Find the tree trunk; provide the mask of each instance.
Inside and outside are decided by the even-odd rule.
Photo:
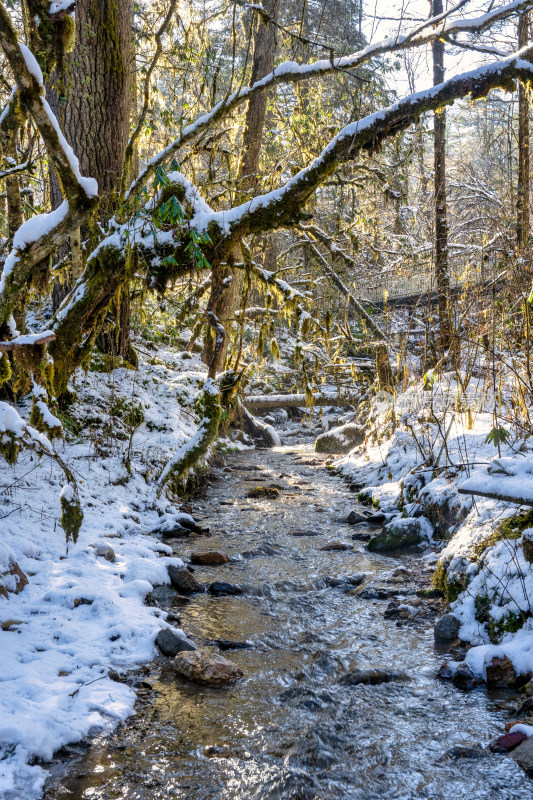
[[[519,250],[523,250],[529,237],[530,225],[529,181],[530,165],[529,102],[528,89],[524,84],[520,83],[519,88],[518,152],[517,208],[517,220],[516,224],[517,240],[517,246]],[[520,16],[518,24],[518,45],[520,50],[528,44],[529,13],[525,10]]]
[[[448,247],[447,208],[446,197],[446,114],[445,110],[434,112],[434,156],[435,230],[435,276],[437,289],[440,335],[440,351],[441,355],[449,348],[451,339],[451,327],[449,293]],[[441,84],[444,79],[444,43],[438,39],[433,42],[433,85]],[[432,17],[443,13],[443,0],[432,0]]]
[[[78,0],[76,6],[76,45],[73,52],[56,71],[48,91],[50,103],[69,142],[79,158],[81,173],[96,178],[101,198],[98,219],[105,223],[114,212],[124,164],[124,156],[128,139],[132,93],[131,64],[131,27],[133,0]],[[110,322],[112,336],[106,335],[101,342],[104,346],[113,339],[112,354],[129,359],[131,354],[129,300],[125,291],[122,304]],[[53,292],[54,303],[59,304],[70,289],[75,276],[70,274],[64,286],[56,285]],[[80,271],[79,237],[72,237],[71,241],[72,271]],[[57,181],[51,176],[51,197],[54,208],[63,200]],[[90,235],[90,231],[86,229],[81,232],[82,239]],[[59,257],[69,255],[66,246]]]
[[[246,113],[238,175],[238,188],[242,203],[257,186],[257,175],[268,97],[267,91],[253,96],[249,101]],[[234,270],[213,265],[213,279],[209,304],[208,308],[223,326],[226,332],[223,343],[216,355],[216,370],[223,369],[230,339],[229,330],[239,303],[244,276],[242,270]],[[276,45],[275,28],[273,24],[265,22],[262,16],[256,14],[254,37],[254,52],[250,86],[273,70]],[[213,363],[216,342],[214,330],[212,326],[207,331],[202,359],[208,364]],[[264,0],[263,7],[274,23],[278,19],[280,0]],[[222,292],[221,287],[224,279],[231,277],[231,283]]]

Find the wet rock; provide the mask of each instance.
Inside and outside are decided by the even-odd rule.
[[[386,517],[384,513],[382,512],[376,512],[369,514],[367,517],[367,521],[374,524],[380,524],[385,521]]]
[[[242,555],[243,558],[252,558],[264,556],[272,556],[277,554],[277,550],[272,547],[268,545],[262,545],[262,546],[243,552]]]
[[[460,663],[454,673],[452,679],[452,683],[457,687],[466,690],[471,690],[484,684],[484,681],[479,677],[475,675],[466,663]]]
[[[301,530],[294,530],[290,531],[290,535],[294,537],[314,537],[320,535],[320,532],[309,529],[303,529]]]
[[[230,685],[242,678],[244,674],[240,668],[233,662],[219,654],[215,654],[205,649],[200,649],[195,651],[181,652],[174,658],[173,665],[175,672],[193,682],[214,686]]]
[[[517,674],[510,659],[506,656],[501,657],[494,657],[486,669],[486,677],[487,685],[491,687],[518,688],[528,683],[531,678],[531,673],[523,674]]]
[[[372,552],[386,552],[400,548],[415,545],[421,542],[422,525],[421,520],[417,518],[401,518],[393,521],[384,526],[382,532],[368,541],[368,549]]]
[[[101,557],[108,561],[112,563],[115,561],[115,553],[113,549],[110,545],[106,544],[94,545],[94,552],[97,557]]]
[[[218,581],[210,583],[207,589],[208,593],[216,597],[225,596],[239,596],[243,594],[243,590],[240,586],[225,582]]]
[[[406,606],[405,604],[401,604],[396,600],[392,600],[388,605],[388,606],[384,613],[384,619],[393,620],[391,619],[406,620],[412,619],[416,612],[414,608]]]
[[[395,671],[380,668],[366,669],[355,668],[339,678],[338,683],[342,685],[356,685],[360,684],[369,685],[374,685],[397,681],[404,681],[408,680],[408,676],[403,673]]]
[[[183,651],[192,651],[197,650],[197,646],[189,639],[184,635],[170,628],[165,628],[160,630],[156,638],[155,643],[164,656],[173,657]]]
[[[453,676],[454,676],[455,670],[448,661],[445,661],[440,667],[437,673],[437,677],[443,680],[452,680]]]
[[[449,749],[446,753],[446,756],[455,760],[460,759],[478,759],[486,756],[486,752],[482,748],[478,746],[459,745]]]
[[[342,454],[350,452],[353,448],[363,443],[366,435],[365,428],[353,423],[349,423],[333,428],[329,431],[318,436],[315,442],[315,451],[320,453],[331,454]]]
[[[458,636],[460,625],[459,619],[452,614],[446,614],[436,621],[434,628],[434,638],[438,641],[454,641]]]
[[[326,577],[318,580],[316,583],[316,588],[329,587],[333,588],[344,587],[357,587],[362,584],[366,577],[366,573],[359,573],[351,576],[333,577]]]
[[[528,697],[525,701],[521,703],[517,711],[517,716],[528,715],[533,714],[533,697]]]
[[[357,541],[362,541],[367,542],[372,538],[372,534],[368,532],[364,532],[362,531],[357,533],[356,533],[351,536],[352,540]]]
[[[346,523],[353,525],[360,523],[367,522],[369,517],[356,511],[351,511],[346,518]]]
[[[396,588],[390,588],[370,586],[366,586],[361,588],[360,587],[353,590],[353,594],[362,599],[369,600],[381,600],[390,598],[396,596],[400,591]]]
[[[279,489],[273,486],[260,486],[252,488],[248,491],[246,497],[254,499],[276,499],[279,495]]]
[[[191,572],[186,568],[169,565],[167,569],[172,585],[176,590],[182,594],[186,595],[202,591],[202,587]]]
[[[209,642],[209,644],[217,646],[220,650],[224,651],[236,649],[252,649],[253,645],[246,641],[244,642],[231,640],[221,639],[216,639]]]
[[[510,756],[530,777],[533,777],[533,737],[531,737],[519,744],[511,753]]]
[[[346,543],[335,541],[337,542],[332,542],[327,544],[320,548],[319,547],[320,551],[336,551],[340,552],[344,551],[353,550],[352,546]]]
[[[190,558],[192,564],[199,565],[205,565],[214,566],[229,563],[230,559],[226,553],[219,551],[193,551]]]
[[[191,533],[191,530],[180,525],[176,525],[171,529],[163,531],[155,530],[154,534],[161,536],[165,539],[182,538],[189,537]]]
[[[507,733],[497,738],[490,742],[489,747],[490,751],[493,752],[502,753],[509,752],[515,748],[520,744],[527,739],[527,735],[521,731]]]
[[[226,745],[209,745],[204,748],[204,756],[208,758],[233,758],[236,752]]]

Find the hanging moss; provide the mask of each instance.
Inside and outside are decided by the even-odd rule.
[[[19,441],[10,433],[4,433],[0,439],[0,455],[2,455],[8,465],[12,466],[16,463],[20,449]]]
[[[68,494],[65,496],[61,496],[60,501],[62,511],[60,521],[60,523],[65,533],[67,544],[71,539],[74,544],[77,542],[78,536],[84,517],[79,501],[76,497],[69,497]]]
[[[3,353],[5,354],[0,355],[0,387],[10,380],[12,373],[10,361],[7,353]]]

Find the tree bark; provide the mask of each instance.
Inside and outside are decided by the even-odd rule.
[[[449,293],[447,205],[446,196],[446,113],[444,109],[434,112],[434,171],[435,219],[435,258],[434,263],[438,302],[439,326],[440,330],[439,342],[441,355],[449,348],[451,335]],[[433,85],[438,85],[444,81],[444,44],[440,39],[436,39],[432,44],[433,58]],[[443,13],[443,0],[432,0],[432,17]]]
[[[48,92],[51,105],[67,138],[79,159],[81,172],[97,179],[100,197],[99,220],[105,222],[114,212],[119,191],[129,133],[130,111],[132,95],[131,60],[132,51],[131,40],[132,0],[76,0],[76,44],[73,52],[57,70]],[[131,354],[128,292],[123,293],[123,306],[110,322],[110,332],[102,341],[103,347],[111,346],[111,353],[129,359]],[[63,286],[56,284],[53,295],[56,308],[70,289],[77,276],[73,273]],[[79,272],[79,246],[71,238],[72,272]],[[57,182],[51,179],[51,197],[53,206],[62,200]],[[86,238],[90,232],[85,228],[82,232],[82,238]],[[67,255],[69,251],[65,247],[60,257]]]
[[[529,102],[528,89],[525,85],[519,84],[518,152],[517,208],[516,232],[517,236],[517,246],[519,250],[523,250],[529,237],[530,229],[530,203],[529,199],[530,183],[530,142],[529,119]],[[529,13],[525,11],[519,16],[518,29],[518,45],[520,49],[526,46],[529,40],[528,30],[529,22]]]

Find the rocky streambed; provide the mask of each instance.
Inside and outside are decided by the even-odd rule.
[[[533,783],[513,760],[486,747],[512,717],[518,695],[508,690],[479,687],[469,693],[436,677],[448,646],[434,646],[433,622],[443,611],[442,602],[427,592],[434,567],[431,556],[413,548],[391,556],[367,550],[366,540],[378,527],[366,522],[345,523],[348,512],[358,510],[342,481],[323,469],[323,461],[305,445],[229,455],[202,499],[193,503],[192,512],[212,531],[166,539],[185,562],[194,562],[191,585],[156,587],[151,600],[169,613],[169,626],[183,628],[191,645],[177,655],[186,666],[176,672],[169,636],[167,652],[132,678],[140,694],[136,715],[111,736],[67,749],[53,766],[46,794],[47,800],[113,798],[179,798],[183,800],[401,800],[512,799],[532,793]],[[198,669],[196,645],[205,656],[226,659],[236,669],[227,685],[205,685],[187,680],[186,673]]]

